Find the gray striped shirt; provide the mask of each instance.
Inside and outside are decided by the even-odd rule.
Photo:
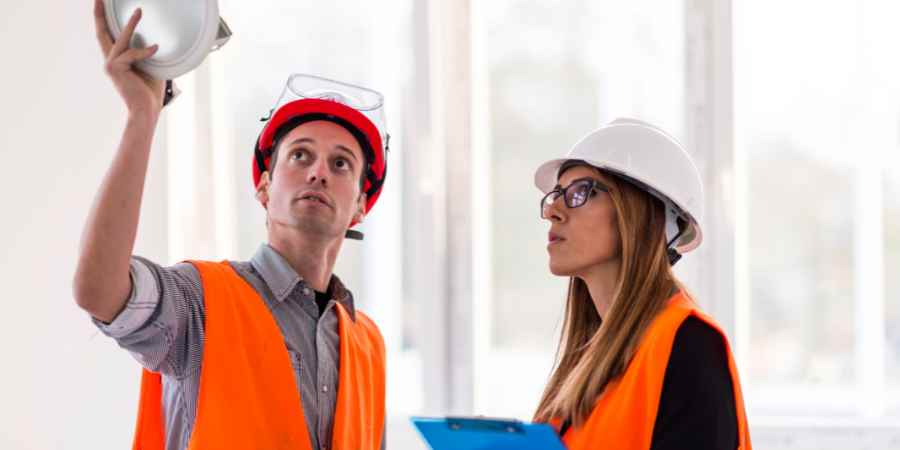
[[[166,438],[166,450],[182,450],[187,448],[195,418],[203,348],[205,315],[202,286],[198,270],[188,262],[164,268],[142,257],[132,257],[130,272],[133,288],[125,309],[109,324],[93,321],[103,333],[115,339],[120,346],[130,352],[143,367],[162,374]],[[333,309],[335,300],[342,303],[355,321],[355,311],[352,295],[334,275],[328,289],[332,297],[320,318],[314,292],[281,255],[264,243],[249,262],[228,262],[260,295],[279,326],[291,359],[313,450],[328,450],[331,440],[337,390],[339,359],[338,317]]]

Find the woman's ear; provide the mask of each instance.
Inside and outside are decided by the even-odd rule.
[[[267,205],[269,200],[268,191],[270,184],[270,179],[269,172],[267,171],[261,174],[260,180],[257,186],[256,197],[262,206],[267,209]]]

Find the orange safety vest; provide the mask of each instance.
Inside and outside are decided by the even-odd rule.
[[[205,339],[195,422],[188,450],[225,449],[310,450],[311,445],[301,401],[290,360],[280,329],[259,294],[225,262],[220,263],[192,261],[200,273],[204,292],[205,318]],[[385,398],[385,351],[382,337],[372,320],[357,310],[354,320],[339,302],[335,307],[339,320],[339,377],[331,450],[375,450],[380,448],[384,422]],[[165,446],[160,374],[143,370],[137,426],[133,450],[163,450]]]
[[[737,369],[725,334],[713,319],[701,312],[687,296],[679,292],[670,299],[667,305],[646,331],[633,358],[622,376],[608,385],[600,396],[594,409],[585,423],[580,427],[571,429],[562,437],[566,447],[571,450],[593,449],[599,447],[621,450],[643,450],[650,449],[664,378],[676,333],[684,320],[693,315],[708,324],[721,334],[725,344],[734,393],[738,430],[738,450],[752,450]],[[560,421],[553,420],[557,427]]]

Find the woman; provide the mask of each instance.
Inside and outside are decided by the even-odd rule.
[[[549,161],[536,170],[535,183],[545,194],[541,204],[541,217],[549,222],[549,263],[552,274],[570,277],[565,317],[556,365],[535,414],[534,421],[554,423],[568,449],[751,449],[737,370],[724,333],[712,319],[702,313],[671,270],[682,254],[697,248],[703,238],[700,222],[703,193],[699,173],[688,155],[678,142],[655,126],[632,119],[619,119],[585,137],[564,158]]]

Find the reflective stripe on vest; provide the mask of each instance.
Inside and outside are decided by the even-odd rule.
[[[202,278],[205,310],[205,335],[196,416],[188,450],[224,449],[310,450],[311,445],[300,397],[289,356],[280,329],[259,294],[225,262],[220,263],[192,261]],[[338,318],[340,344],[338,387],[331,450],[375,450],[380,448],[384,423],[385,357],[383,340],[375,324],[359,310],[353,319],[342,305],[337,303],[335,307]],[[164,450],[165,444],[160,375],[143,370],[138,417],[133,450]]]
[[[701,312],[689,298],[679,292],[669,300],[667,305],[646,331],[633,358],[622,376],[607,386],[586,422],[580,427],[570,429],[562,438],[569,450],[583,450],[595,448],[600,444],[605,448],[621,450],[650,450],[664,378],[676,333],[684,320],[693,315],[709,325],[721,335],[725,344],[734,393],[738,435],[738,450],[751,450],[751,446],[742,393],[734,359],[725,334],[713,319]]]

